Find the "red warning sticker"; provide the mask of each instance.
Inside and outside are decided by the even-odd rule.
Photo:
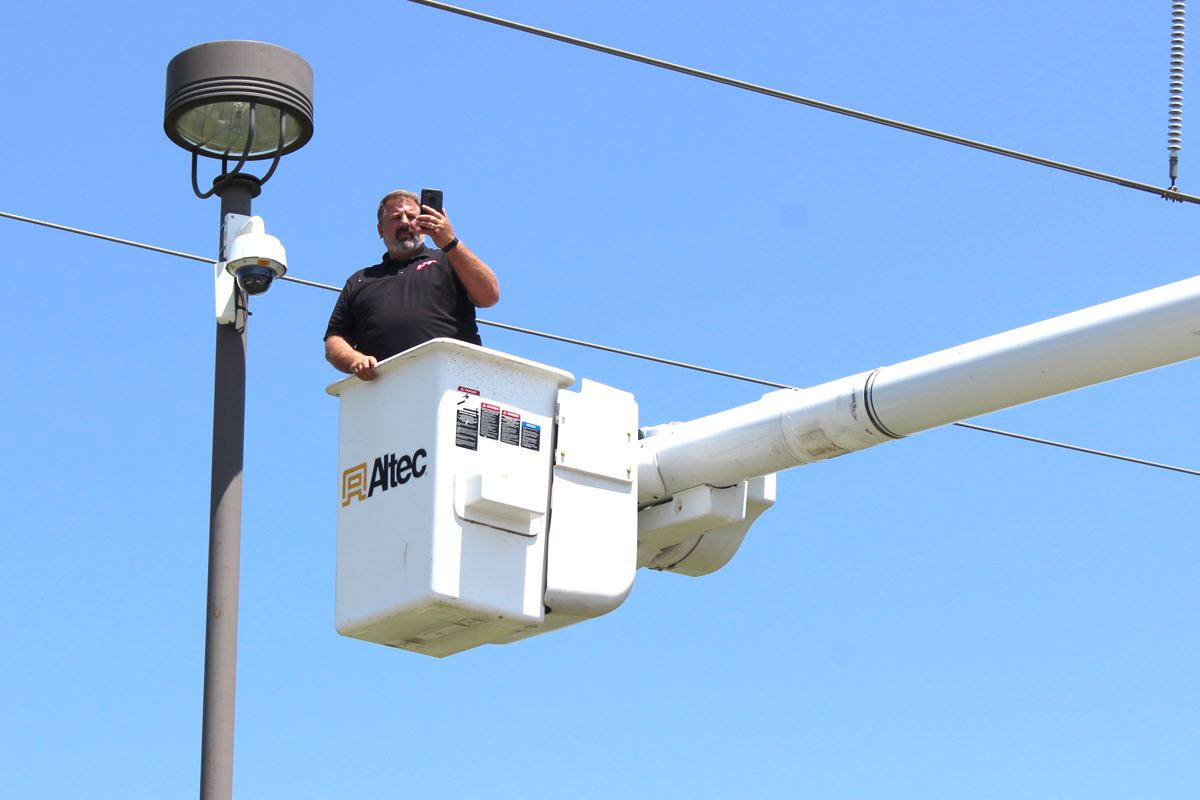
[[[501,410],[499,406],[496,406],[485,402],[481,403],[481,407],[489,410],[498,412]]]
[[[467,393],[473,395],[478,396],[481,394],[478,390],[462,386],[458,386],[458,391]]]
[[[517,415],[509,415],[509,412],[502,412],[506,415],[500,418],[499,441],[502,443],[520,446],[520,437],[521,423],[513,417]]]
[[[501,413],[506,417],[508,417],[519,420],[520,418],[520,414],[512,411],[505,410]]]

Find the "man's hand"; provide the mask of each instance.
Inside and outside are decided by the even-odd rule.
[[[416,220],[422,230],[432,238],[436,246],[440,249],[450,243],[455,237],[454,229],[444,211],[440,212],[429,206],[422,206],[422,214],[418,216]]]
[[[328,361],[339,371],[352,374],[364,381],[371,381],[377,377],[374,368],[378,363],[376,358],[362,353],[354,349],[344,338],[337,335],[330,335],[325,341],[325,354]]]
[[[461,242],[447,254],[448,261],[467,290],[469,299],[476,307],[487,308],[494,306],[499,300],[498,282],[494,273]],[[417,217],[417,222],[423,231],[431,237],[438,248],[443,248],[456,238],[453,228],[444,210],[439,212],[429,206],[422,206],[423,213]]]
[[[376,359],[372,356],[366,355],[361,355],[351,366],[351,372],[361,380],[366,381],[374,380],[377,376],[373,369],[378,363]]]

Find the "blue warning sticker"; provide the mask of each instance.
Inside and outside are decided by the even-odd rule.
[[[521,427],[520,446],[535,451],[540,450],[540,426],[527,422],[522,422]]]

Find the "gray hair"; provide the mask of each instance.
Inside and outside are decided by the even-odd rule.
[[[407,190],[395,190],[385,195],[380,202],[377,211],[377,222],[381,223],[385,212],[385,206],[390,201],[398,199],[404,199],[413,202],[419,210],[421,206],[419,195]]]

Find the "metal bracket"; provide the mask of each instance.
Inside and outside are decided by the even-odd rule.
[[[735,555],[751,525],[775,502],[775,474],[750,479],[734,486],[721,488],[704,485],[677,493],[670,502],[641,510],[638,515],[638,566],[692,576],[702,576],[719,570]]]
[[[224,216],[221,227],[221,259],[215,266],[215,313],[218,324],[234,324],[236,320],[237,287],[235,278],[226,269],[225,257],[232,242],[240,230],[250,218],[249,216],[231,213]]]

